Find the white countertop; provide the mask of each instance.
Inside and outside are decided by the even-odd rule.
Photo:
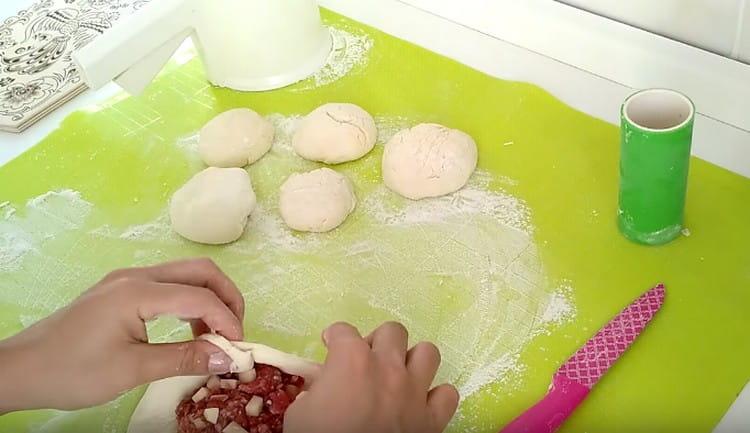
[[[750,92],[750,67],[688,46],[588,14],[550,0],[499,0],[492,2],[469,0],[458,2],[451,0],[320,0],[321,5],[497,77],[534,83],[544,88],[571,106],[610,123],[619,123],[619,105],[636,88],[666,82],[697,99],[697,116],[693,151],[695,155],[746,176],[750,177],[750,130],[745,123],[750,123],[744,104],[750,104],[750,98],[742,99],[743,92]],[[34,145],[55,128],[71,112],[114,95],[120,90],[113,84],[98,91],[87,91],[22,134],[0,133],[0,166]],[[30,4],[31,0],[1,0],[0,18],[12,15]],[[750,418],[750,398],[739,399],[736,412]],[[639,58],[650,67],[636,70],[623,68],[627,61],[637,62]],[[607,47],[617,47],[621,50],[613,56]]]

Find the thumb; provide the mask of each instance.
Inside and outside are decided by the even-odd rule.
[[[165,378],[177,376],[193,376],[229,373],[232,360],[221,349],[205,341],[191,341],[187,342],[158,344],[144,344],[139,347],[138,361],[139,382],[146,383]]]

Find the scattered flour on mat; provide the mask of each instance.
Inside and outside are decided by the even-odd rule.
[[[344,77],[357,67],[366,64],[368,59],[368,55],[373,45],[373,40],[366,35],[362,34],[354,34],[340,28],[330,27],[330,31],[332,40],[332,50],[326,62],[322,68],[306,81],[302,83],[302,87],[292,89],[296,91],[303,91],[312,89],[330,84]]]
[[[240,242],[233,245],[243,251],[247,251],[250,246],[254,244],[257,250],[262,250],[268,248],[279,248],[285,251],[303,251],[317,244],[314,236],[298,237],[294,233],[284,222],[275,208],[271,208],[261,205],[254,210],[249,222],[247,231],[253,234],[255,243]]]
[[[28,200],[23,210],[23,216],[8,202],[3,203],[0,207],[0,274],[20,270],[28,254],[39,251],[41,244],[66,231],[72,231],[80,228],[92,209],[92,204],[82,198],[79,192],[67,189],[57,191],[50,191]]]
[[[6,202],[0,203],[0,219],[6,219],[10,218],[14,213],[15,215],[16,210],[8,201],[4,201]]]
[[[560,324],[572,319],[575,315],[575,308],[571,302],[570,298],[572,297],[572,287],[569,282],[565,281],[551,296],[549,303],[541,318],[542,323],[547,324]]]
[[[480,390],[489,383],[498,383],[508,386],[517,384],[517,379],[526,368],[520,361],[521,349],[517,350],[506,352],[497,359],[474,371],[460,388],[462,398],[469,396]],[[554,327],[572,320],[576,314],[575,307],[570,299],[572,295],[572,289],[568,282],[565,282],[552,293],[536,327],[527,336],[524,345],[536,337],[543,334],[549,335]]]
[[[18,318],[21,325],[25,328],[31,326],[39,321],[45,317],[42,315],[20,314]]]
[[[12,232],[0,233],[0,273],[18,270],[21,268],[25,256],[36,249],[33,240],[26,232]]]
[[[179,237],[172,231],[168,214],[167,215],[166,209],[158,218],[153,221],[142,224],[134,225],[127,228],[118,236],[122,239],[129,240],[158,240],[179,239]]]
[[[463,218],[479,215],[483,215],[494,218],[498,222],[525,233],[531,233],[530,215],[527,207],[513,196],[500,192],[492,192],[487,189],[490,176],[487,172],[478,171],[472,178],[467,186],[453,194],[446,196],[415,201],[404,200],[396,197],[384,186],[379,188],[376,193],[367,198],[364,205],[367,210],[381,222],[390,225],[408,225],[444,222],[453,219]]]
[[[275,131],[275,136],[273,146],[273,150],[286,154],[293,154],[294,152],[292,145],[292,138],[304,116],[298,115],[287,116],[276,113],[267,115],[267,119],[274,125]]]
[[[498,359],[487,364],[481,368],[475,369],[461,386],[459,392],[462,398],[472,395],[488,384],[493,383],[498,383],[505,384],[510,377],[519,375],[524,371],[524,367],[520,362],[520,352],[509,352],[500,356]]]
[[[51,191],[31,199],[28,201],[26,206],[29,212],[28,218],[34,213],[38,213],[54,221],[56,226],[63,229],[73,230],[80,227],[93,208],[91,203],[83,199],[80,192],[68,189],[64,189],[57,191]]]
[[[22,206],[16,205],[13,211],[8,211],[8,205],[4,206],[3,218],[0,218],[0,302],[18,307],[20,311],[29,312],[26,317],[16,318],[22,325],[27,326],[70,302],[85,287],[92,282],[88,278],[96,273],[85,258],[92,248],[82,240],[85,236],[81,229],[85,226],[94,207],[78,191],[63,189],[45,193],[30,199]]]
[[[193,154],[197,155],[199,146],[200,136],[198,132],[179,138],[176,142],[176,147],[183,149],[186,153]]]
[[[413,126],[416,124],[405,117],[395,116],[378,116],[374,118],[378,133],[378,143],[385,144],[397,133],[402,130]]]

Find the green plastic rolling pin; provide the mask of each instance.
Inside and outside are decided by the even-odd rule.
[[[695,111],[694,105],[690,99],[675,91],[664,89],[650,89],[637,92],[626,99],[621,110],[621,148],[618,223],[620,230],[626,238],[638,243],[650,245],[659,245],[667,243],[679,236],[683,228],[684,214]]]

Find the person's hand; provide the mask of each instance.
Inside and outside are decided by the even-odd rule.
[[[328,349],[328,355],[321,375],[312,385],[308,392],[302,394],[286,413],[284,433],[438,433],[444,430],[456,411],[459,400],[458,392],[452,385],[431,386],[441,361],[438,349],[432,343],[420,343],[408,350],[408,333],[402,325],[395,323],[386,323],[364,339],[353,326],[338,322],[324,332],[323,339]]]
[[[113,272],[66,307],[0,344],[0,414],[16,410],[44,408],[75,409],[103,403],[136,386],[166,377],[185,375],[220,374],[228,372],[230,361],[216,346],[204,341],[164,344],[148,344],[145,322],[161,316],[173,316],[190,321],[196,336],[212,330],[231,340],[243,340],[242,321],[244,314],[244,299],[234,283],[209,259],[197,259],[144,268],[125,269]]]

